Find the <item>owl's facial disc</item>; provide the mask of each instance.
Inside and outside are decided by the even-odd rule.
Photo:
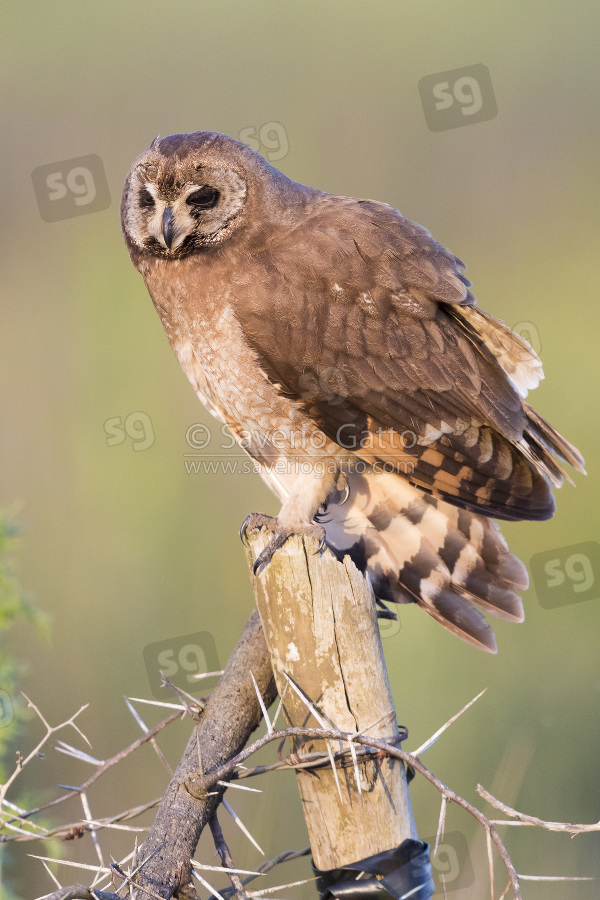
[[[134,174],[131,185],[132,221],[128,223],[130,233],[137,245],[165,258],[180,258],[206,245],[222,241],[235,227],[243,209],[247,191],[246,181],[232,169],[217,169],[204,166],[193,166],[175,176],[166,177],[152,168],[141,166]]]

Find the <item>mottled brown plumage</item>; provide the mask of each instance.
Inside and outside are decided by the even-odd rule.
[[[334,196],[292,182],[248,147],[222,135],[202,132],[158,139],[135,161],[126,181],[121,207],[123,231],[133,263],[143,276],[174,351],[203,404],[227,426],[261,467],[261,474],[283,503],[265,563],[291,532],[323,530],[328,544],[341,555],[348,552],[371,579],[380,601],[415,602],[454,633],[484,649],[496,650],[493,633],[476,607],[518,622],[524,616],[518,592],[527,586],[526,570],[508,550],[493,519],[547,519],[555,508],[549,485],[560,486],[565,475],[555,456],[582,470],[581,454],[523,401],[542,376],[541,362],[528,344],[503,324],[477,308],[459,260],[434,241],[428,231],[383,203]]]

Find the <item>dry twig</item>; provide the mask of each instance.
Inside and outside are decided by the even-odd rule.
[[[234,862],[226,842],[215,811],[209,820],[209,824],[215,845],[224,866],[231,870],[235,868]],[[238,874],[232,871],[228,873],[234,889],[239,900],[248,900],[248,896],[244,888],[244,886]]]
[[[494,899],[493,845],[502,859],[509,881],[499,900],[504,900],[511,889],[515,900],[522,899],[520,881],[570,881],[591,879],[517,874],[505,846],[496,829],[500,825],[521,825],[574,834],[600,831],[600,822],[580,825],[561,822],[550,822],[519,812],[503,803],[478,784],[477,789],[481,797],[510,818],[505,820],[492,820],[438,779],[422,762],[420,756],[474,701],[453,717],[414,753],[402,750],[395,743],[358,733],[345,732],[324,721],[311,701],[302,695],[302,699],[322,728],[275,728],[277,714],[272,722],[267,718],[267,734],[252,743],[238,752],[219,759],[202,749],[201,732],[197,730],[189,745],[191,756],[184,768],[180,766],[170,786],[179,798],[186,795],[199,801],[209,824],[225,871],[230,875],[232,887],[217,892],[199,873],[199,869],[216,869],[193,862],[193,874],[215,897],[225,900],[235,894],[242,900],[267,895],[303,882],[248,893],[245,886],[260,874],[287,860],[308,854],[311,850],[289,851],[261,865],[252,873],[245,873],[235,867],[215,813],[216,806],[221,800],[251,840],[258,846],[223,797],[223,792],[233,781],[276,770],[350,766],[357,772],[357,759],[382,754],[399,759],[419,773],[440,792],[442,800],[434,856],[445,827],[447,804],[454,801],[478,821],[486,833],[491,894]],[[117,874],[129,888],[130,895],[161,900],[166,896],[160,884],[151,878],[149,865],[162,848],[162,844],[147,842],[143,863],[137,864],[137,847],[126,859],[107,868],[103,863],[97,832],[104,828],[139,829],[117,823],[134,818],[157,804],[156,800],[104,819],[93,819],[86,792],[97,779],[148,741],[152,743],[159,732],[188,711],[180,706],[168,717],[150,729],[136,716],[146,733],[108,760],[101,761],[62,742],[58,749],[97,767],[80,788],[69,788],[66,794],[33,810],[22,810],[6,799],[6,793],[18,776],[54,733],[70,725],[89,743],[74,721],[85,707],[57,726],[51,726],[29,699],[28,704],[36,712],[46,729],[44,737],[22,761],[0,789],[1,809],[6,811],[1,825],[12,833],[0,836],[1,841],[47,839],[51,837],[74,838],[91,831],[100,865],[70,864],[93,872],[103,880]],[[264,746],[274,741],[282,742],[291,738],[320,739],[326,742],[329,753],[293,753],[282,762],[246,769],[242,764]],[[85,817],[73,824],[46,829],[29,820],[32,815],[78,795],[83,805]],[[273,685],[268,683],[268,671],[260,668],[254,656],[253,669],[258,672],[258,682],[251,673],[244,702],[253,704],[253,723],[257,721],[273,699]],[[91,886],[75,885],[56,889],[46,900],[123,900],[116,895]],[[225,685],[234,683],[237,697],[242,672],[250,671],[243,654],[228,671]],[[255,619],[251,628],[249,653],[260,653],[261,647],[256,642],[259,628]],[[183,895],[194,897],[189,884],[180,874],[179,883]],[[224,700],[217,695],[213,714],[218,717]],[[132,856],[134,868],[126,873],[122,867]],[[39,857],[56,884],[60,884],[47,868],[48,858]],[[333,753],[330,742],[339,742],[341,749]],[[211,700],[204,715],[211,715]],[[293,691],[300,693],[291,680]],[[240,874],[249,875],[242,882]]]

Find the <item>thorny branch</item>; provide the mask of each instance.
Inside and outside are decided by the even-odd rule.
[[[0,842],[17,841],[28,841],[43,838],[59,837],[65,839],[83,836],[76,831],[90,831],[90,824],[85,820],[51,829],[46,829],[29,820],[34,815],[47,810],[87,791],[89,787],[110,769],[147,742],[153,740],[160,731],[173,722],[185,715],[185,709],[181,708],[148,730],[139,738],[107,760],[101,761],[70,748],[70,755],[88,762],[97,763],[96,771],[78,788],[72,787],[63,795],[45,804],[29,810],[20,810],[6,800],[6,792],[27,764],[38,754],[53,734],[73,723],[73,719],[87,707],[82,707],[74,716],[57,726],[50,727],[35,705],[26,697],[29,707],[35,711],[47,728],[47,732],[31,753],[15,769],[4,785],[0,786],[0,810],[10,810],[8,818],[2,817],[1,827],[10,829],[13,833],[9,835],[0,835]],[[100,827],[131,818],[154,806],[158,801],[151,802],[95,823]],[[77,730],[89,746],[89,741],[77,727]],[[29,831],[21,827],[17,823],[37,830]],[[70,745],[63,745],[62,750]]]
[[[331,729],[301,728],[296,727],[271,731],[243,750],[235,757],[206,775],[187,785],[187,789],[200,800],[220,780],[226,777],[238,766],[242,764],[253,754],[271,741],[280,741],[293,737],[302,737],[316,739],[340,740],[350,745],[354,743],[369,747],[401,760],[418,772],[436,787],[446,801],[454,802],[466,810],[481,824],[496,846],[506,868],[514,894],[515,900],[522,900],[518,877],[508,853],[497,831],[489,819],[475,807],[444,784],[421,762],[420,758],[398,748],[388,741],[367,737],[363,735]]]
[[[124,900],[116,894],[92,889],[83,885],[74,885],[69,887],[60,889],[46,896],[45,900]]]
[[[294,851],[285,851],[281,853],[276,857],[263,863],[256,867],[256,872],[246,877],[242,882],[244,887],[262,874],[266,874],[279,864],[310,855],[311,851],[310,845],[300,850]],[[233,888],[227,888],[220,891],[222,897],[227,898],[232,896],[235,892]]]
[[[453,802],[462,807],[482,825],[489,840],[495,844],[506,868],[515,899],[521,899],[519,879],[528,880],[533,876],[518,876],[506,849],[495,828],[499,824],[528,824],[554,831],[563,831],[573,834],[600,830],[600,823],[580,825],[545,821],[516,811],[495,798],[479,784],[477,789],[482,797],[507,815],[517,818],[519,822],[491,820],[475,807],[444,784],[423,764],[418,756],[402,750],[390,742],[336,729],[310,728],[285,728],[271,731],[251,744],[231,759],[204,775],[191,780],[186,785],[187,790],[198,799],[204,798],[218,782],[228,777],[256,752],[273,741],[283,741],[292,737],[318,738],[342,741],[349,746],[358,744],[363,748],[361,755],[381,753],[400,759],[428,780],[441,793],[443,806],[440,818],[440,832],[443,825],[447,802]],[[214,813],[209,822],[215,843],[224,865],[230,869],[233,887],[238,897],[248,900],[244,886],[261,871],[265,871],[296,854],[287,853],[264,865],[243,882],[239,877]],[[96,897],[100,900],[112,900],[116,895],[78,885],[61,889],[48,896],[48,900],[71,900]],[[295,754],[296,761],[287,761],[274,767],[292,769],[313,768],[329,762],[329,757],[313,754]],[[349,751],[340,751],[335,754],[337,764],[344,764],[344,758],[351,759]],[[239,771],[239,775],[261,774],[273,767],[257,767],[257,771],[247,770]],[[59,828],[50,833],[26,835],[28,839],[44,838],[59,833]],[[111,759],[125,758],[124,750]],[[162,722],[161,726],[177,717],[177,714]],[[126,812],[112,818],[126,818]],[[231,895],[232,891],[222,891],[223,896]],[[139,808],[136,812],[146,809],[147,805]],[[151,732],[157,734],[158,725]],[[82,827],[89,827],[89,823],[82,823]],[[139,740],[135,743],[139,746],[144,742]],[[300,855],[309,852],[307,847]],[[101,822],[94,822],[96,828]]]
[[[308,854],[309,849],[283,853],[249,873],[236,869],[214,811],[226,787],[233,788],[239,779],[282,769],[314,769],[330,764],[333,757],[336,766],[352,766],[358,779],[357,757],[384,754],[401,760],[421,775],[438,790],[443,800],[434,855],[444,827],[448,802],[456,803],[477,820],[486,832],[491,883],[493,891],[493,863],[492,844],[497,848],[509,878],[503,897],[512,889],[514,900],[522,900],[520,882],[527,880],[584,880],[517,874],[505,846],[496,829],[496,825],[528,825],[572,834],[600,831],[600,822],[580,825],[547,821],[518,812],[495,798],[479,784],[476,789],[485,800],[511,818],[504,820],[492,820],[446,785],[423,764],[419,754],[428,749],[448,726],[472,704],[468,704],[413,754],[391,742],[333,728],[293,728],[275,729],[276,720],[269,724],[268,733],[229,758],[207,770],[199,756],[194,772],[178,780],[189,796],[205,803],[211,797],[213,810],[207,819],[225,871],[230,875],[232,886],[216,895],[223,897],[237,896],[242,900],[265,893],[247,894],[246,884],[285,860]],[[0,835],[0,841],[21,840],[45,840],[51,837],[60,837],[64,840],[80,837],[87,831],[97,832],[102,828],[114,828],[134,831],[143,829],[116,823],[132,819],[159,802],[154,801],[104,819],[94,820],[91,815],[74,824],[45,829],[30,820],[32,816],[73,796],[82,795],[103,774],[148,741],[162,759],[162,754],[156,743],[156,736],[169,724],[190,713],[191,709],[177,705],[173,713],[108,760],[100,761],[63,743],[62,751],[96,765],[95,771],[81,786],[44,805],[28,811],[20,809],[6,799],[6,793],[28,763],[57,731],[72,725],[89,745],[87,738],[74,722],[85,706],[60,725],[51,726],[29,699],[28,705],[36,712],[46,729],[44,737],[22,761],[0,789],[0,825],[13,833]],[[161,900],[166,895],[138,882],[137,878],[158,851],[145,855],[142,864],[137,865],[137,848],[126,859],[110,867],[72,864],[95,872],[95,879],[91,886],[77,885],[62,887],[43,862],[58,887],[46,900],[122,900],[121,894],[100,890],[100,881],[119,873],[124,880],[123,886],[141,892],[139,896]],[[294,753],[281,762],[246,770],[242,764],[261,748],[274,741],[282,742],[293,737],[339,741],[348,747],[329,756],[317,753]],[[215,894],[215,890],[199,873],[201,869],[217,869],[192,861],[194,877]],[[182,884],[181,897],[193,897],[191,890]],[[128,860],[132,860],[132,871],[128,873],[122,869]],[[307,701],[307,708],[314,710],[314,706]],[[242,882],[240,874],[249,875]],[[214,800],[216,786],[219,799]]]
[[[235,867],[229,848],[225,840],[215,811],[212,815],[209,821],[209,825],[217,851],[222,861],[223,866],[233,870]],[[230,871],[230,879],[234,889],[239,900],[248,900],[248,896],[239,876],[235,871]]]
[[[550,831],[563,832],[573,834],[587,833],[600,831],[600,822],[588,824],[574,824],[558,822],[545,821],[537,817],[524,814],[513,809],[494,797],[482,785],[478,784],[477,791],[480,795],[484,799],[491,805],[507,815],[517,819],[519,821],[501,820],[493,820],[494,825],[525,825],[536,826]]]
[[[25,699],[29,708],[33,709],[46,729],[46,733],[38,743],[24,759],[19,758],[16,766],[13,772],[4,784],[0,786],[0,808],[4,804],[7,792],[27,764],[39,754],[42,748],[53,734],[60,730],[71,725],[87,744],[90,745],[88,740],[79,727],[75,723],[75,719],[87,708],[87,704],[82,707],[68,719],[57,726],[51,726],[33,702],[23,693],[21,694]]]

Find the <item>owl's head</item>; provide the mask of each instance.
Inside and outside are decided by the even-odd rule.
[[[220,134],[211,132],[199,132],[155,139],[133,164],[126,181],[121,202],[122,229],[130,251],[168,259],[178,259],[220,244],[231,237],[234,232],[246,230],[253,223],[252,209],[260,205],[263,214],[273,210],[286,192],[284,183],[290,186],[294,184],[244,144]]]

